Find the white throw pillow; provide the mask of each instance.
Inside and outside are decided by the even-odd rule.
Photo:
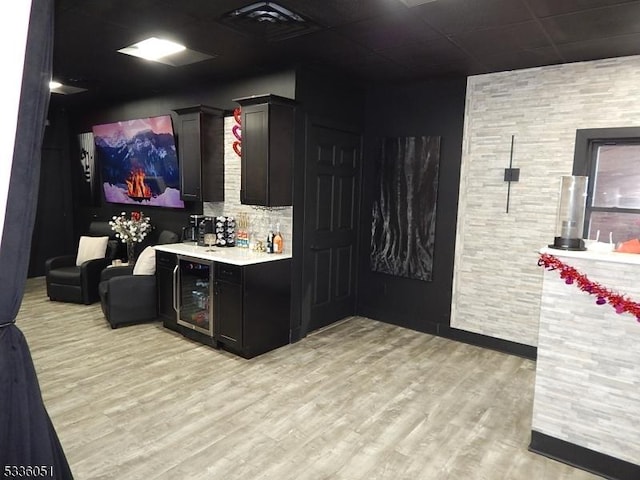
[[[155,258],[155,249],[151,246],[147,246],[139,256],[135,263],[133,270],[133,275],[154,275],[156,267]]]
[[[80,236],[79,245],[76,260],[76,266],[80,266],[86,261],[105,257],[109,236],[98,237]]]

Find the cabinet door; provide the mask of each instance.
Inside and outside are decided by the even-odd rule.
[[[181,192],[181,199],[185,201],[197,201],[201,200],[201,171],[200,114],[196,112],[192,113],[181,114],[178,118],[178,159],[180,166]]]
[[[159,316],[162,320],[165,327],[178,332],[177,319],[177,314],[174,308],[173,300],[174,298],[174,270],[176,267],[176,260],[175,255],[169,253],[156,251],[156,280],[158,292],[158,310]]]
[[[242,285],[221,281],[216,282],[217,317],[216,320],[217,333],[217,340],[222,343],[236,349],[241,349],[243,345],[243,308]]]
[[[268,116],[269,108],[268,104],[261,104],[242,107],[242,148],[241,171],[241,203],[255,205],[268,205],[269,159],[269,133]]]
[[[294,145],[295,117],[295,104],[293,100],[273,95],[263,95],[234,100],[241,104],[242,118],[241,200],[242,204],[269,206],[286,206],[292,204],[292,176]]]

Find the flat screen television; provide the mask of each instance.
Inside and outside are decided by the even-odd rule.
[[[157,116],[92,126],[96,151],[96,159],[100,171],[105,201],[112,203],[179,208],[184,208],[184,203],[181,199],[179,166],[172,123],[170,115]]]

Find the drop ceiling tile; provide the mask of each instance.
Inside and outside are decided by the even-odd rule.
[[[279,4],[326,27],[333,27],[351,23],[374,17],[387,15],[400,7],[406,8],[395,0],[280,0],[276,0]]]
[[[378,53],[386,58],[391,59],[398,63],[407,67],[412,68],[417,65],[436,65],[461,62],[469,59],[467,54],[448,40],[443,38],[440,38],[396,48],[382,50]]]
[[[558,49],[566,60],[570,62],[591,60],[621,56],[636,55],[639,53],[640,39],[640,34],[633,34],[628,35],[570,43],[558,45]]]
[[[183,9],[168,5],[159,0],[111,0],[107,1],[86,1],[78,4],[76,10],[89,16],[94,17],[95,21],[105,22],[136,29],[144,37],[147,31],[162,30],[169,30],[173,27],[192,22],[197,18],[185,13]]]
[[[431,29],[423,20],[415,16],[407,15],[394,15],[365,20],[336,28],[335,31],[372,50],[380,50],[399,47],[407,44],[419,42],[440,36],[440,34]]]
[[[508,24],[524,22],[533,19],[522,1],[516,0],[442,0],[411,8],[411,11],[422,18],[435,29],[446,34],[453,34],[476,29],[495,27]]]
[[[522,69],[546,65],[550,65],[563,63],[563,60],[557,52],[551,47],[546,47],[512,52],[503,52],[492,55],[481,56],[479,60],[492,72]]]
[[[538,23],[534,21],[521,23],[509,25],[505,27],[499,27],[476,30],[458,33],[452,36],[452,40],[474,55],[489,55],[502,52],[516,52],[522,50],[545,47],[551,46],[545,33]]]
[[[631,3],[640,3],[639,0],[555,0],[534,0],[528,2],[535,15],[539,17],[545,17],[577,12],[590,9],[604,7],[609,7],[616,4]]]
[[[575,42],[627,34],[640,33],[640,1],[606,8],[593,9],[577,13],[545,18],[540,21],[554,42],[558,44]]]

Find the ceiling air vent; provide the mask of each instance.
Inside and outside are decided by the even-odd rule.
[[[279,41],[303,35],[318,30],[320,26],[306,18],[273,2],[267,1],[253,3],[227,13],[221,19],[222,23],[241,33],[271,41]]]

